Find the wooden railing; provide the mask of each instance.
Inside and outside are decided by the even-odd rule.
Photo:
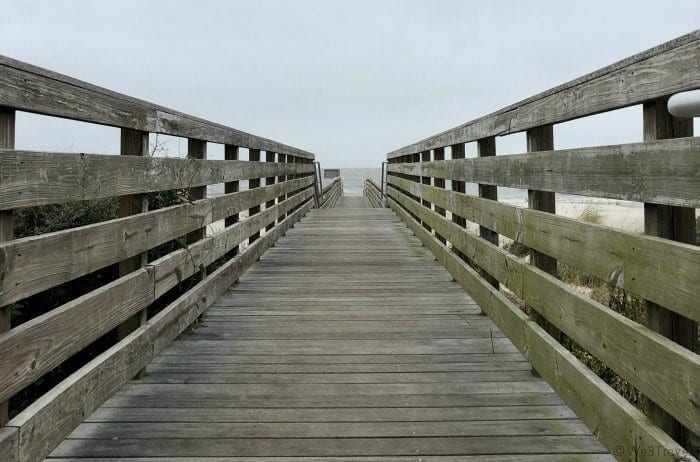
[[[308,152],[129,97],[0,56],[0,308],[0,459],[4,461],[38,461],[44,457],[102,402],[134,376],[173,339],[196,320],[207,307],[238,278],[240,274],[314,205],[314,156]],[[14,149],[15,111],[25,111],[121,128],[121,155],[102,155],[20,151]],[[116,219],[13,240],[13,210],[117,197],[119,205]],[[113,343],[8,421],[7,401],[85,348],[117,329]],[[33,297],[88,276],[101,269],[118,266],[118,275],[100,286],[20,324],[11,318],[13,306],[32,304]],[[188,158],[161,158],[149,156],[149,132],[188,138]],[[180,200],[169,206],[149,211],[148,195],[177,189]],[[225,144],[225,160],[207,160],[207,142]],[[206,185],[225,183],[225,195],[207,198]],[[149,260],[148,251],[167,243],[177,244]],[[219,231],[206,233],[205,227],[223,219]],[[249,181],[248,190],[239,190],[239,181]],[[248,160],[239,160],[241,150],[247,150]],[[265,163],[260,157],[265,150]]]
[[[695,460],[700,422],[700,361],[697,350],[700,309],[700,247],[696,246],[695,210],[700,206],[700,139],[692,137],[692,120],[675,118],[666,111],[666,100],[673,92],[700,88],[700,30],[503,109],[388,154],[388,205],[403,219],[533,365],[619,460]],[[642,103],[644,142],[633,144],[554,150],[553,126],[560,122]],[[646,236],[555,214],[555,193],[644,202]],[[559,261],[646,300],[646,321],[629,318],[566,284],[556,276]],[[621,396],[562,345],[576,343],[646,397],[647,416]],[[527,135],[527,154],[496,156],[495,137],[525,131]],[[497,186],[528,190],[529,209],[497,201]],[[515,256],[499,246],[499,234],[531,248],[530,261]],[[465,158],[465,143],[476,142],[478,158]],[[479,196],[465,194],[465,182],[478,183]],[[479,226],[478,233],[464,229],[467,221]]]
[[[329,183],[323,187],[321,197],[320,204],[320,208],[324,209],[334,207],[338,200],[342,194],[342,182],[341,177],[336,177]]]
[[[366,178],[364,184],[363,193],[366,198],[371,206],[375,208],[384,208],[383,198],[383,194],[380,186],[375,183],[372,179]]]

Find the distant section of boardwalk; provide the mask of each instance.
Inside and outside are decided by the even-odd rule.
[[[611,460],[601,445],[545,382],[533,376],[530,365],[444,269],[389,209],[367,208],[363,197],[343,197],[335,209],[313,210],[255,264],[234,287],[208,310],[204,323],[193,333],[185,334],[149,365],[144,379],[131,381],[76,429],[51,455],[61,460],[144,458],[138,460],[261,460],[272,457],[276,460],[510,460],[514,461]]]

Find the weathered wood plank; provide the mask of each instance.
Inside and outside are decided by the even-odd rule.
[[[19,462],[19,430],[15,427],[0,427],[0,454],[2,457],[3,462]]]
[[[344,438],[401,437],[408,435],[415,437],[485,436],[558,435],[589,435],[588,429],[578,419],[568,419],[554,420],[531,420],[510,422],[507,426],[501,421],[450,421],[416,422],[266,422],[245,423],[235,422],[221,422],[216,425],[198,422],[184,423],[158,422],[88,423],[82,425],[71,435],[71,439],[152,439],[169,438],[174,439],[195,438],[332,438],[342,434]]]
[[[178,112],[173,110],[115,92],[48,70],[6,57],[0,55],[0,104],[24,111],[118,127],[204,140],[211,142],[285,153],[305,158],[314,159],[313,154],[281,143]]]
[[[266,154],[266,163],[275,163],[276,159],[276,153],[269,151]],[[274,184],[277,180],[276,176],[267,176],[265,180],[265,185],[268,186]],[[266,209],[275,205],[277,198],[272,199],[265,202],[265,207]],[[266,232],[273,228],[276,222],[272,222],[264,227]],[[314,179],[314,184],[316,181]]]
[[[296,456],[301,457],[334,455],[339,456],[364,456],[432,454],[448,455],[479,454],[565,453],[591,453],[591,446],[597,443],[593,436],[506,436],[496,437],[477,437],[356,438],[260,439],[151,439],[147,440],[125,439],[104,440],[97,446],[90,440],[65,440],[53,454],[57,457],[95,457],[116,456],[128,458],[141,456],[182,457],[215,457],[235,456],[239,457],[258,456],[267,457]]]
[[[177,362],[181,355],[174,359],[171,357],[169,362],[160,362],[148,366],[149,373],[232,373],[255,374],[279,374],[283,375],[292,374],[355,374],[359,373],[370,376],[376,373],[383,374],[423,373],[428,378],[428,373],[469,372],[530,371],[530,365],[525,361],[511,361],[472,363],[451,362],[434,364],[426,363],[396,364],[373,363],[369,364],[351,363],[312,364],[280,363],[273,364],[263,363],[209,363],[205,364],[189,362]],[[192,354],[189,358],[195,358]],[[290,330],[295,328],[286,327]]]
[[[432,202],[466,217],[467,219],[556,258],[595,276],[639,295],[692,319],[700,320],[700,313],[697,304],[700,273],[696,270],[700,264],[700,248],[690,245],[586,223],[577,220],[456,193],[407,181],[392,175],[389,183],[418,195],[425,195]]]
[[[479,158],[496,157],[496,142],[495,137],[488,137],[477,141],[477,153]],[[480,197],[496,201],[498,198],[497,186],[488,184],[478,183],[478,195]],[[499,235],[486,227],[479,225],[479,236],[494,244],[499,245]],[[483,272],[482,274],[494,287],[499,288],[498,281],[487,273]],[[434,186],[444,186],[444,179],[440,185],[436,178],[434,181]]]
[[[431,149],[478,140],[485,137],[511,134],[542,125],[556,123],[645,102],[660,97],[686,90],[700,88],[700,55],[697,50],[700,45],[700,30],[686,35],[636,55],[492,113],[389,153],[386,157],[390,159]]]
[[[188,138],[188,150],[187,159],[205,160],[207,157],[207,142],[200,139]],[[207,198],[207,186],[196,186],[187,189],[187,198],[189,202],[192,202]],[[206,228],[204,226],[188,233],[185,237],[185,241],[187,244],[191,244],[200,240],[206,235]]]
[[[303,178],[252,190],[201,200],[128,217],[47,234],[19,239],[0,244],[0,266],[5,276],[0,282],[0,304],[8,304],[57,285],[71,280],[145,251],[169,240],[178,238],[196,229],[222,219],[277,196],[281,193],[309,186],[311,179]],[[53,249],[49,254],[45,249]]]
[[[154,298],[153,270],[141,269],[46,313],[30,320],[0,335],[0,356],[4,359],[0,364],[0,399],[8,398],[113,328],[153,302]]]
[[[700,139],[691,137],[638,143],[573,149],[549,150],[541,152],[421,163],[389,164],[389,172],[430,175],[442,178],[499,186],[570,194],[691,207],[700,207]]]
[[[239,147],[230,145],[225,145],[225,160],[230,161],[237,161],[239,158]],[[239,180],[234,180],[232,181],[228,180],[224,182],[225,194],[229,194],[239,192],[240,185]],[[235,213],[225,219],[225,226],[228,227],[238,222],[240,217],[239,213]],[[238,251],[238,247],[233,249],[234,254]]]
[[[15,139],[15,111],[0,105],[0,149],[14,149]],[[14,236],[14,219],[12,210],[0,210],[0,243],[7,241],[12,240]],[[7,306],[10,303],[5,303],[0,300],[0,335],[11,328],[11,315],[12,311],[11,307]],[[8,402],[0,399],[0,427],[8,420]]]
[[[485,354],[475,353],[465,354],[406,355],[391,354],[387,355],[363,355],[359,354],[347,355],[332,355],[328,354],[314,355],[266,355],[244,354],[240,355],[230,354],[214,355],[209,358],[212,364],[262,364],[278,366],[283,365],[319,365],[331,367],[333,365],[353,367],[374,367],[374,365],[402,365],[408,367],[412,365],[423,364],[427,361],[440,367],[447,367],[451,363],[487,364],[516,363],[526,361],[520,353],[505,353],[501,354],[489,353]],[[159,357],[154,359],[153,363],[167,363],[188,364],[194,362],[201,363],[197,355],[171,354],[170,350],[166,350]],[[540,405],[562,403],[539,402]],[[511,403],[502,405],[516,405]],[[527,404],[536,404],[534,401]]]
[[[524,406],[476,407],[370,408],[302,408],[261,409],[223,408],[216,409],[206,408],[192,408],[185,412],[177,408],[110,408],[102,407],[86,418],[86,422],[98,423],[119,422],[204,422],[212,423],[223,422],[399,422],[426,421],[479,421],[483,420],[502,421],[529,419],[575,419],[575,414],[566,406]]]
[[[197,187],[205,185],[251,179],[269,175],[281,175],[309,172],[312,166],[306,164],[294,164],[254,162],[234,160],[208,160],[153,157],[124,157],[111,155],[81,154],[6,150],[0,148],[0,179],[4,187],[0,191],[0,209],[6,209],[94,199],[131,194],[137,194],[174,189]]]
[[[203,389],[199,387],[190,387],[185,395],[175,393],[168,395],[151,393],[148,385],[144,385],[137,390],[120,391],[104,405],[110,407],[149,408],[176,407],[184,409],[197,408],[259,408],[264,409],[318,407],[333,408],[389,407],[395,408],[432,407],[463,407],[545,405],[563,404],[562,400],[553,391],[545,392],[485,393],[440,395],[432,394],[388,394],[366,395],[293,395],[245,396],[235,393],[235,389],[231,390],[212,389],[211,385]],[[175,389],[170,391],[183,391]]]
[[[413,373],[398,373],[344,374],[332,373],[328,374],[318,373],[313,374],[305,373],[269,374],[209,372],[200,371],[190,372],[161,372],[151,371],[146,378],[141,379],[142,383],[163,384],[227,384],[231,385],[248,384],[291,384],[372,383],[417,383],[500,382],[517,381],[524,382],[535,380],[530,371],[521,371],[514,371],[447,372]],[[391,336],[392,339],[401,339],[401,336]],[[307,336],[311,340],[317,340],[312,336]],[[342,338],[335,340],[347,340]]]
[[[20,429],[20,461],[38,461],[45,457],[88,415],[116,391],[184,330],[222,293],[270,246],[296,221],[310,209],[312,203],[308,202],[279,226],[218,269],[152,318],[148,322],[65,380],[14,418],[9,424]]]
[[[382,196],[383,196],[380,188],[374,181],[370,179],[366,179],[364,185],[363,192],[369,203],[371,207],[380,208],[384,208]]]
[[[392,191],[390,196],[407,209],[413,208],[415,213],[441,231],[456,247],[460,248],[478,264],[539,312],[544,318],[573,339],[647,395],[652,397],[673,415],[696,431],[700,430],[700,410],[692,403],[694,390],[700,389],[700,358],[693,352],[687,350],[641,325],[571,289],[564,283],[503,250],[472,235],[463,232],[453,224],[433,212],[419,210],[410,199],[398,196]],[[668,370],[675,370],[674,374],[669,374]]]
[[[661,456],[662,460],[673,460],[675,454],[688,454],[664,432],[655,431],[653,426],[644,415],[616,393],[536,324],[470,267],[458,258],[435,238],[427,234],[419,224],[390,196],[389,205],[417,235],[474,298],[491,318],[526,356],[588,426],[608,449],[615,450],[620,460],[636,460],[638,447],[666,448]]]
[[[691,244],[696,244],[696,212],[694,208],[644,203],[644,232],[648,234]],[[698,320],[689,319],[654,303],[647,301],[646,312],[646,323],[648,327],[692,351],[698,351]],[[661,139],[693,136],[693,120],[673,117],[667,110],[668,99],[664,98],[645,103],[643,107],[644,137],[645,141],[649,141]],[[688,448],[693,446],[691,432],[676,420],[654,401],[647,401],[648,416],[657,426]],[[676,179],[669,179],[672,183]],[[696,429],[695,434],[699,433]]]
[[[129,129],[121,129],[120,146],[121,155],[147,157],[149,156],[149,134],[146,132],[137,131]],[[119,217],[126,217],[147,212],[149,205],[146,195],[136,194],[134,195],[127,195],[119,197]],[[117,333],[119,339],[123,338],[129,333],[145,323],[147,318],[147,307],[140,311],[118,326]],[[148,252],[143,252],[118,263],[119,276],[124,276],[144,266],[148,260]]]
[[[544,151],[542,150],[550,151],[554,149],[553,134],[553,125],[551,124],[528,129],[526,133],[527,148],[528,152]],[[556,201],[554,192],[528,189],[528,208],[541,211],[552,214],[556,214]],[[556,258],[535,249],[530,249],[530,261],[536,267],[549,274],[556,276],[558,271]],[[537,311],[532,318],[545,328],[549,334],[559,342],[561,339],[561,333],[545,318],[541,317]]]
[[[249,149],[249,161],[260,161],[260,150],[256,149]],[[257,179],[250,179],[248,183],[250,191],[260,187],[261,183],[259,178]],[[261,208],[260,205],[256,205],[249,208],[248,212],[249,218],[260,212]],[[249,239],[249,243],[252,243],[260,237],[260,233],[259,231],[250,235]],[[294,175],[293,178],[297,178]],[[293,194],[293,190],[292,192],[289,194]]]

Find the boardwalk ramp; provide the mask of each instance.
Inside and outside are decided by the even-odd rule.
[[[369,208],[363,197],[342,197],[335,208],[311,211],[209,308],[202,325],[183,335],[150,364],[143,378],[129,382],[73,432],[51,455],[52,460],[64,462],[98,458],[160,460],[215,460],[237,460],[279,457],[290,460],[606,460],[605,449],[544,381],[532,375],[530,364],[433,257],[390,209]]]

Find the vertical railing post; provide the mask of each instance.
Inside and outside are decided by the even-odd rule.
[[[527,130],[527,152],[554,150],[553,137],[553,125],[549,124]],[[555,193],[546,191],[528,190],[528,204],[529,208],[550,213],[556,213],[555,202]],[[531,263],[538,268],[552,275],[557,276],[557,261],[550,256],[535,250],[531,250]],[[556,339],[561,342],[561,334],[559,330],[537,313],[533,317]]]
[[[478,157],[488,157],[496,155],[496,141],[494,136],[477,140]],[[478,189],[479,197],[485,198],[493,200],[497,200],[497,186],[485,184],[478,184]],[[499,238],[497,233],[483,226],[479,226],[479,231],[480,237],[498,246],[499,244]],[[498,289],[499,285],[498,280],[484,271],[481,271],[483,277],[493,286]]]
[[[421,157],[420,153],[416,153],[410,156],[408,161],[412,163],[416,163],[420,162],[420,157]],[[421,183],[421,177],[418,175],[411,175],[410,180],[416,183]],[[412,195],[413,199],[421,205],[421,200],[418,196]],[[423,221],[417,216],[413,215],[416,220],[420,223]]]
[[[441,161],[445,159],[445,152],[444,148],[440,147],[441,148],[435,148],[433,153],[433,157],[435,161]],[[433,180],[435,187],[445,189],[446,180],[443,178],[439,178],[435,177]],[[446,210],[439,206],[435,205],[435,211],[440,215],[444,217],[446,216]],[[436,237],[442,244],[446,244],[446,238],[436,232]]]
[[[15,110],[10,108],[0,107],[0,149],[15,149]],[[13,213],[10,209],[5,211],[0,211],[0,242],[12,240],[14,233],[14,224]],[[0,333],[11,329],[11,314],[12,308],[9,306],[0,307]],[[2,401],[0,404],[0,427],[8,421],[8,401]]]
[[[421,162],[429,162],[431,159],[431,151],[429,150],[421,153]],[[421,176],[421,183],[425,185],[431,185],[431,176]],[[428,201],[422,198],[422,205],[431,210],[432,210],[432,204]],[[432,232],[432,228],[427,224],[423,221],[423,226],[428,232]]]
[[[644,203],[644,230],[646,234],[691,244],[696,244],[696,234],[695,209],[691,208]],[[646,324],[651,329],[694,352],[698,351],[698,323],[647,300],[646,305],[647,315]],[[693,119],[673,117],[667,110],[667,97],[654,101],[645,103],[643,107],[644,141],[693,136]],[[647,400],[648,416],[655,424],[685,447],[691,449],[693,434],[654,402]]]
[[[381,179],[380,186],[380,190],[383,200],[386,196],[386,189],[385,185],[387,180],[386,177],[388,174],[387,170],[387,166],[388,162],[382,162],[381,174],[380,181]]]
[[[286,163],[287,156],[281,153],[277,153],[277,161],[280,165]],[[287,179],[287,175],[280,175],[276,178],[278,183],[284,183]],[[278,215],[277,223],[279,224],[286,216],[285,212]],[[277,202],[279,203],[283,202],[286,198],[286,193],[278,197]]]
[[[122,127],[120,139],[120,154],[127,156],[149,156],[149,133]],[[119,197],[119,216],[124,217],[148,211],[148,200],[146,194],[133,194]],[[117,331],[120,340],[147,322],[147,309],[144,309],[119,325]],[[145,266],[148,261],[148,251],[119,262],[119,277],[124,276]],[[142,376],[143,370],[136,377]]]
[[[314,163],[315,188],[317,199],[316,203],[319,208],[323,202],[323,185],[320,162],[314,160],[313,165]]]
[[[276,159],[276,153],[269,151],[266,152],[266,157],[265,161],[269,163],[275,163]],[[276,177],[271,175],[270,177],[266,177],[265,183],[266,187],[275,183]],[[266,202],[265,207],[267,209],[274,206],[276,202],[276,198],[274,198]],[[275,225],[274,221],[265,227],[266,232],[271,230]]]
[[[465,147],[464,143],[459,143],[451,146],[451,159],[461,159],[465,158]],[[462,193],[466,193],[466,185],[464,181],[451,180],[451,190],[455,192]],[[452,212],[452,221],[461,227],[466,227],[466,219]],[[472,263],[466,255],[457,249],[453,249],[456,254],[463,260],[470,264]]]
[[[249,161],[260,162],[260,150],[251,148],[249,150]],[[249,189],[251,190],[260,187],[260,177],[255,179],[249,179]],[[256,214],[260,212],[260,206],[256,205],[249,209],[249,218]],[[261,236],[259,231],[252,234],[249,238],[249,243],[253,243]]]
[[[202,160],[207,158],[207,141],[190,138],[188,140],[188,153],[187,158],[195,160]],[[189,201],[194,201],[206,198],[207,190],[207,186],[198,186],[196,187],[190,187],[189,190],[188,197]],[[204,227],[187,234],[187,243],[190,244],[202,239],[205,235],[206,228]],[[195,168],[194,166],[189,168]]]
[[[239,147],[232,145],[225,145],[225,149],[224,156],[225,160],[233,160],[231,161],[239,160]],[[229,194],[239,192],[240,184],[238,180],[226,182],[224,184],[224,190],[225,194]],[[239,222],[239,213],[235,213],[225,219],[225,227],[231,226]],[[239,251],[239,246],[235,246],[232,250],[230,254],[231,257],[237,255]]]

